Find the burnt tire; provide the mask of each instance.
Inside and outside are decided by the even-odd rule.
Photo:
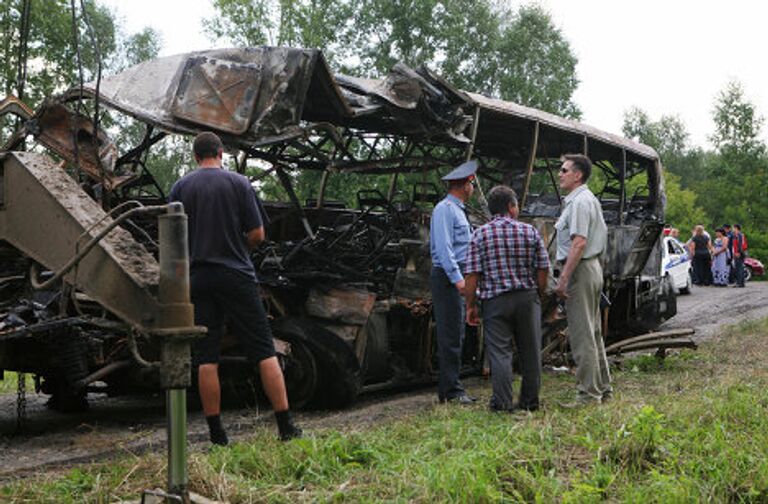
[[[87,411],[89,407],[87,396],[85,391],[73,391],[63,379],[57,378],[50,379],[46,378],[43,391],[51,394],[45,406],[52,410],[62,413],[77,413]]]
[[[52,350],[55,354],[56,369],[44,378],[43,390],[52,395],[46,404],[50,409],[65,413],[74,413],[88,410],[87,392],[79,383],[88,375],[88,346],[85,338],[81,335],[79,330],[75,328],[66,339],[62,338],[53,345]]]
[[[662,317],[662,321],[672,318],[677,312],[677,297],[672,279],[667,275],[662,282],[662,298],[660,310],[660,316]]]
[[[314,399],[317,392],[319,378],[317,366],[314,356],[308,346],[300,338],[290,338],[291,347],[289,354],[280,356],[289,402],[292,409],[302,409],[308,407]]]
[[[307,408],[332,409],[346,406],[353,402],[359,393],[361,385],[359,362],[349,346],[333,333],[311,320],[300,318],[292,318],[279,321],[274,328],[275,336],[294,345],[302,345],[313,358],[317,371],[313,397],[305,403]],[[288,393],[292,393],[289,388]]]

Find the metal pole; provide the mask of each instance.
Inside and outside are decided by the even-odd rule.
[[[310,239],[314,240],[315,236],[309,223],[309,222],[296,194],[289,176],[277,163],[274,167],[279,180],[285,190],[298,213],[307,235]]]
[[[187,439],[186,387],[190,385],[191,358],[188,334],[194,326],[193,306],[190,302],[188,239],[187,218],[182,205],[178,203],[169,205],[167,213],[159,217],[159,255],[160,277],[158,293],[158,301],[161,308],[157,323],[159,333],[165,336],[161,349],[161,386],[166,389],[168,475],[168,493],[180,497],[183,502],[188,502]]]
[[[620,225],[625,224],[626,189],[627,165],[627,156],[626,149],[622,149],[622,164],[620,168],[620,200],[619,207]]]
[[[316,208],[322,208],[325,197],[326,188],[330,174],[327,168],[322,174],[316,203]]]
[[[177,388],[166,390],[167,430],[168,462],[168,493],[183,496],[187,494],[188,475],[187,470],[187,423],[186,390]]]
[[[387,195],[387,200],[391,203],[394,197],[397,187],[398,172],[396,172],[392,174],[390,180]]]
[[[526,177],[521,202],[519,209],[522,212],[526,204],[535,161],[538,143],[540,122],[536,120],[534,128],[526,171]]]
[[[480,106],[477,104],[473,117],[473,122],[471,134],[471,141],[467,148],[465,155],[465,161],[469,161],[474,154],[476,139],[479,126],[480,112]],[[490,214],[480,179],[477,173],[475,177],[477,181],[478,199],[482,211],[487,219],[490,219]]]

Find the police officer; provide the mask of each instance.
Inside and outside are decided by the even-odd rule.
[[[477,168],[477,162],[473,160],[459,166],[441,179],[448,182],[448,195],[435,206],[432,214],[430,230],[430,248],[432,263],[430,283],[432,295],[433,309],[437,333],[437,347],[439,367],[438,397],[441,402],[455,402],[461,404],[470,404],[476,400],[468,396],[459,378],[463,340],[465,329],[465,309],[463,300],[465,281],[462,272],[471,235],[471,228],[465,212],[465,202],[472,196],[474,189],[473,182]]]

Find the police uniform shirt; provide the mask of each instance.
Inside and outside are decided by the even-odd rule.
[[[430,249],[433,266],[443,269],[451,282],[455,284],[464,278],[459,266],[465,262],[471,234],[471,228],[464,210],[464,202],[449,193],[433,210],[430,226]]]

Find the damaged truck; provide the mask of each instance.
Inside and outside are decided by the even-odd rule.
[[[0,115],[17,117],[17,128],[1,142],[0,179],[0,369],[34,375],[37,391],[51,395],[50,405],[63,410],[87,407],[87,393],[125,394],[158,389],[157,346],[144,330],[151,322],[158,282],[156,218],[140,210],[163,204],[167,198],[152,166],[152,152],[165,142],[210,130],[219,133],[238,171],[250,177],[256,190],[271,187],[281,195],[278,201],[265,200],[267,242],[252,255],[294,406],[335,407],[350,403],[359,393],[435,381],[437,363],[429,287],[429,219],[432,208],[445,194],[439,176],[471,157],[479,161],[480,198],[470,204],[470,220],[479,226],[488,218],[481,194],[500,183],[517,190],[523,220],[536,226],[554,254],[554,224],[562,204],[556,174],[562,153],[586,153],[596,166],[590,185],[601,202],[609,231],[609,246],[604,260],[606,304],[602,314],[607,344],[653,330],[676,312],[675,291],[660,273],[659,239],[664,221],[665,197],[660,159],[652,148],[545,112],[458,89],[428,69],[397,64],[383,80],[332,74],[320,50],[261,47],[213,50],[159,58],[50,98],[35,111],[10,96],[0,103]],[[544,357],[565,358],[567,325],[554,301],[544,307]],[[231,337],[223,341],[222,375],[241,385],[256,377]],[[463,357],[463,373],[479,373],[483,367],[483,329],[468,328]],[[114,140],[126,121],[143,131],[139,142],[124,145]]]

